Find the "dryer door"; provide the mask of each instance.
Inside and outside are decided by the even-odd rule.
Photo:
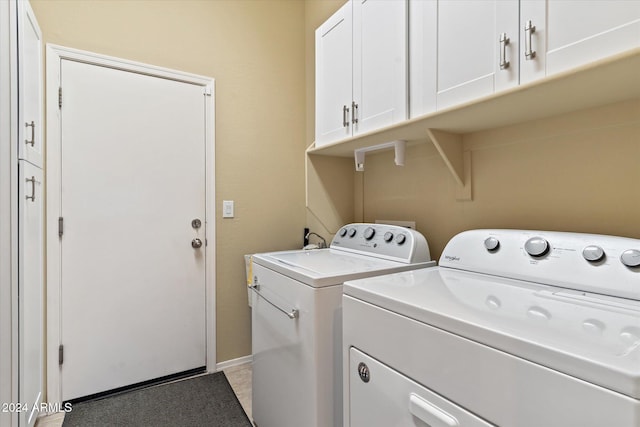
[[[349,353],[349,391],[350,418],[347,425],[354,427],[396,426],[437,427],[488,427],[493,426],[451,402],[443,398],[398,372],[352,347]]]

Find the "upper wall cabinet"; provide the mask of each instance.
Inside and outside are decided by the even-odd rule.
[[[518,46],[518,23],[519,9],[517,0],[439,0],[437,14],[438,37],[437,42],[437,74],[436,101],[438,110],[444,108],[515,86],[519,83],[518,64],[517,58]]]
[[[416,117],[474,100],[506,89],[564,71],[632,49],[640,45],[640,1],[636,0],[474,0],[410,0],[410,56],[410,83],[411,117]]]
[[[407,46],[408,38],[407,17],[408,9],[406,0],[352,0],[347,3],[322,25],[316,31],[316,148],[324,145],[406,120],[408,116]]]
[[[521,10],[520,25],[522,45],[520,51],[520,82],[525,83],[549,75],[564,71],[629,50],[640,45],[640,1],[634,0],[520,0]]]
[[[18,28],[18,65],[19,117],[23,118],[18,129],[19,145],[18,153],[20,160],[26,160],[38,167],[43,167],[43,114],[42,110],[43,98],[42,76],[43,72],[42,63],[42,47],[41,32],[32,9],[27,1],[17,1],[19,23]]]

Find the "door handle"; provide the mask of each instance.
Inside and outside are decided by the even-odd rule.
[[[536,28],[533,24],[532,26],[532,20],[528,20],[526,24],[524,29],[525,33],[525,56],[526,60],[534,59],[536,55],[536,51],[532,50],[532,34],[535,32]]]
[[[343,105],[343,127],[347,127],[349,126],[349,122],[348,118],[349,108],[345,105]]]
[[[27,200],[32,200],[30,201],[35,202],[35,187],[36,181],[35,176],[30,177],[32,178],[27,178],[26,181],[31,183],[32,189],[31,196],[25,195],[27,196],[25,196]]]
[[[201,248],[203,243],[201,239],[197,238],[194,238],[191,243],[192,248],[197,249]]]
[[[33,148],[34,147],[35,139],[35,125],[34,121],[31,121],[31,123],[25,123],[25,127],[31,127],[31,140],[25,139],[25,144],[31,144]]]
[[[451,415],[434,405],[414,393],[411,392],[409,402],[409,412],[432,427],[459,427],[460,425],[457,419]]]
[[[501,33],[499,41],[500,43],[500,61],[499,65],[502,70],[509,68],[510,64],[510,62],[506,60],[506,46],[509,44],[510,40],[507,36],[506,33]]]

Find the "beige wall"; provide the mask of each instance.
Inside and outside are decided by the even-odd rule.
[[[307,162],[308,173],[307,196],[308,200],[307,223],[328,233],[335,232],[340,224],[353,221],[373,222],[378,219],[415,220],[418,230],[425,234],[431,246],[432,257],[438,258],[448,240],[460,231],[475,228],[514,228],[569,231],[608,234],[640,238],[640,199],[635,188],[640,179],[640,101],[636,100],[517,125],[464,135],[464,149],[472,152],[472,201],[456,202],[456,186],[443,161],[429,141],[408,148],[405,167],[395,167],[392,151],[367,156],[366,171],[355,173],[353,159],[335,158],[313,155]],[[342,5],[344,1],[321,2],[324,7],[309,8],[310,0],[307,7],[307,82],[307,142],[313,142],[314,82],[310,76],[314,66],[313,30]],[[313,11],[316,19],[309,18]]]
[[[217,297],[217,362],[251,354],[250,319],[245,283],[243,254],[300,246],[305,222],[304,195],[305,105],[305,47],[304,40],[305,10],[303,1],[277,0],[157,1],[31,0],[32,5],[43,32],[45,42],[95,52],[212,77],[216,80],[216,154],[217,268],[216,275]],[[221,202],[224,198],[235,200],[235,219],[221,219]]]
[[[640,238],[640,199],[633,188],[640,180],[640,101],[635,100],[507,127],[464,135],[464,149],[471,151],[473,201],[461,202],[455,201],[456,185],[442,159],[429,142],[408,149],[405,167],[395,167],[392,153],[384,153],[367,157],[366,169],[363,173],[363,208],[365,222],[380,219],[414,220],[430,244],[433,257],[439,257],[447,241],[460,231],[477,228],[513,228],[568,231],[617,235]]]

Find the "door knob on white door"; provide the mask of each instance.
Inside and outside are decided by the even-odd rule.
[[[196,238],[192,240],[191,245],[194,249],[197,249],[202,247],[202,240],[198,238]]]

